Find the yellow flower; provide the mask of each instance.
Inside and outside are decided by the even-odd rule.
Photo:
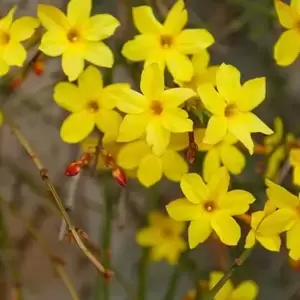
[[[198,92],[202,102],[206,108],[212,115],[208,123],[207,129],[205,133],[204,142],[208,144],[215,144],[222,140],[229,131],[232,134],[246,146],[251,154],[253,153],[254,144],[251,138],[251,133],[260,132],[266,134],[271,134],[274,132],[266,125],[254,114],[250,112],[264,100],[266,90],[264,77],[250,80],[241,85],[240,80],[240,72],[234,67],[230,65],[222,64],[217,72],[216,79],[216,84],[218,91],[214,88],[213,84],[203,84],[198,87]]]
[[[291,149],[289,156],[289,159],[291,164],[293,168],[293,183],[297,185],[300,185],[300,149],[294,148],[296,149]]]
[[[276,184],[269,180],[266,180],[267,187],[267,194],[269,199],[278,209],[274,214],[276,213],[276,223],[274,221],[272,226],[276,224],[277,232],[287,231],[286,245],[289,250],[289,256],[294,260],[300,260],[300,241],[299,237],[300,233],[300,198],[292,194],[284,188]]]
[[[207,185],[198,174],[193,173],[183,175],[180,185],[183,192],[186,198],[177,199],[166,206],[168,212],[171,218],[180,221],[191,221],[188,231],[189,242],[190,248],[194,248],[200,243],[204,242],[214,230],[219,237],[222,243],[229,245],[237,245],[241,235],[241,231],[239,226],[232,216],[244,214],[249,209],[249,205],[256,199],[248,192],[243,190],[235,190],[228,192],[228,188],[230,179],[228,172],[223,166],[211,177]]]
[[[279,21],[283,27],[287,30],[282,33],[274,48],[274,56],[276,61],[278,65],[285,66],[292,64],[295,60],[299,54],[300,50],[300,43],[298,43],[300,36],[299,28],[300,20],[300,0],[292,0],[290,6],[287,4],[279,0],[275,0],[275,6]]]
[[[117,164],[121,167],[127,170],[132,170],[137,169],[137,178],[144,186],[149,187],[159,181],[164,174],[171,181],[179,182],[184,174],[188,172],[188,165],[182,156],[177,152],[187,147],[188,143],[188,137],[184,134],[172,134],[170,144],[166,151],[160,156],[155,155],[152,151],[151,148],[144,139],[135,141],[124,145],[120,150],[117,157]],[[179,145],[177,141],[181,140]]]
[[[54,6],[41,4],[38,5],[38,16],[43,26],[47,30],[42,39],[39,49],[47,55],[55,57],[62,55],[62,68],[70,81],[76,80],[84,68],[84,59],[98,66],[107,67],[112,67],[114,60],[112,51],[101,41],[111,36],[120,24],[116,18],[108,14],[100,14],[90,17],[92,5],[92,0],[70,0],[67,9],[67,15]]]
[[[220,66],[209,66],[210,55],[206,49],[203,49],[203,50],[193,56],[191,60],[193,67],[193,74],[192,78],[188,81],[176,81],[176,82],[179,86],[191,88],[192,89],[196,92],[198,87],[200,84],[209,83],[213,84],[215,87],[216,81],[216,73],[219,67]]]
[[[136,239],[138,244],[145,247],[151,247],[150,257],[153,261],[157,261],[165,259],[171,264],[175,264],[177,263],[181,253],[186,249],[186,243],[181,236],[185,228],[184,222],[178,222],[173,220],[159,212],[154,211],[149,213],[149,226],[140,230],[137,234]]]
[[[175,79],[183,81],[188,81],[192,78],[193,72],[193,66],[187,55],[195,54],[211,46],[214,42],[213,36],[205,29],[183,29],[188,19],[187,13],[183,0],[178,0],[170,10],[165,20],[164,24],[159,23],[154,15],[151,7],[147,6],[141,6],[133,8],[133,17],[134,23],[137,29],[141,34],[137,35],[133,40],[127,42],[122,49],[122,53],[128,60],[136,61],[155,62],[159,63],[162,67],[166,66]]]
[[[151,146],[153,151],[156,155],[160,155],[164,152],[168,145],[170,140],[170,132],[176,133],[192,131],[193,123],[188,117],[188,113],[184,110],[177,107],[196,94],[191,89],[183,88],[177,88],[169,89],[164,91],[164,75],[162,69],[156,64],[150,64],[143,69],[140,87],[143,94],[137,92],[129,89],[119,94],[119,100],[116,107],[127,114],[121,123],[119,135],[117,141],[122,142],[128,142],[138,139],[146,134],[146,141]]]
[[[57,104],[63,108],[71,112],[71,115],[63,122],[60,133],[63,140],[68,143],[78,143],[88,136],[93,130],[96,124],[98,129],[104,133],[104,141],[107,142],[116,140],[121,122],[122,118],[119,113],[113,110],[116,100],[116,95],[124,89],[129,89],[128,84],[114,84],[104,87],[103,86],[102,76],[99,70],[93,66],[89,66],[80,76],[78,79],[78,86],[72,83],[66,82],[61,82],[56,85],[54,89],[54,98]]]
[[[30,38],[34,34],[34,30],[40,25],[38,19],[31,17],[22,17],[14,21],[13,20],[14,14],[16,10],[16,5],[8,13],[8,14],[0,20],[0,76],[5,75],[9,70],[10,66],[23,66],[25,60],[27,56],[26,50],[21,43],[22,42]]]
[[[282,218],[278,220],[278,212],[281,218],[281,212],[277,211],[275,206],[271,201],[267,201],[265,207],[263,211],[259,211],[252,213],[251,218],[251,229],[246,237],[245,248],[250,248],[254,246],[256,240],[265,248],[270,251],[274,251],[279,252],[281,244],[281,240],[278,234],[282,232],[281,227],[282,223],[281,222]],[[280,228],[278,230],[278,224]]]
[[[214,300],[255,300],[257,297],[258,291],[258,287],[256,283],[252,281],[249,280],[241,282],[238,286],[234,288],[233,283],[229,280],[228,280],[219,291],[214,298]],[[224,273],[215,271],[214,271],[210,274],[209,285],[209,289],[212,289],[219,281],[224,275]]]
[[[224,165],[228,171],[232,174],[236,175],[240,174],[243,170],[245,166],[245,158],[242,152],[234,145],[238,141],[233,135],[229,134],[221,141],[214,145],[211,145],[203,143],[203,138],[205,134],[205,129],[196,129],[194,132],[195,140],[199,151],[207,152],[204,158],[203,165],[203,177],[206,182],[208,182],[211,175],[215,173],[219,169],[221,165]]]

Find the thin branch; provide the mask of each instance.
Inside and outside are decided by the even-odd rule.
[[[49,176],[48,169],[45,168],[41,161],[35,153],[26,139],[21,132],[19,128],[13,121],[9,119],[5,116],[4,122],[10,127],[12,132],[15,136],[21,145],[30,157],[36,167],[40,171],[40,176],[44,183],[51,193],[54,200],[62,216],[66,223],[68,228],[76,243],[81,250],[84,254],[94,265],[100,272],[106,275],[110,276],[114,273],[111,270],[105,269],[101,263],[88,249],[79,235],[77,230],[73,224],[64,206],[62,201],[59,196]]]

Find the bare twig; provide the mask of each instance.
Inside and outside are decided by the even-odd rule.
[[[49,176],[48,168],[45,168],[41,161],[35,153],[26,139],[21,132],[17,125],[11,120],[5,117],[5,122],[10,128],[12,132],[15,136],[21,145],[30,157],[36,167],[40,171],[40,176],[44,183],[51,193],[54,200],[62,216],[66,223],[70,233],[73,237],[76,243],[81,250],[84,254],[94,265],[101,273],[111,276],[113,272],[111,270],[105,269],[101,263],[88,249],[81,238],[77,230],[73,224],[51,180]]]

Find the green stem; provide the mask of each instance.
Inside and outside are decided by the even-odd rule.
[[[148,272],[149,256],[149,250],[150,249],[146,248],[142,250],[142,255],[139,262],[138,271],[139,276],[138,279],[138,300],[146,300],[147,298],[147,279],[148,275],[147,270]]]
[[[232,276],[235,271],[242,265],[244,264],[244,263],[248,258],[251,254],[253,250],[253,248],[248,248],[250,249],[245,249],[239,257],[234,260],[234,262],[231,267],[224,275],[214,287],[205,295],[204,299],[207,300],[213,300],[216,295],[224,285]]]
[[[173,300],[175,296],[176,290],[177,284],[178,286],[178,281],[180,277],[181,273],[181,263],[180,261],[176,267],[175,265],[175,267],[169,282],[168,288],[164,297],[162,298],[165,300]]]

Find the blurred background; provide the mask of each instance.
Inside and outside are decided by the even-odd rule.
[[[139,267],[139,260],[144,251],[135,243],[135,233],[145,222],[148,208],[154,197],[158,198],[161,208],[180,194],[179,185],[165,180],[148,190],[134,180],[130,180],[125,190],[116,185],[108,190],[106,186],[111,184],[109,177],[102,173],[93,176],[87,169],[74,179],[64,175],[65,167],[81,154],[80,146],[64,144],[60,139],[59,128],[67,114],[54,103],[52,93],[53,85],[64,78],[60,66],[60,59],[48,58],[45,62],[45,73],[39,77],[30,72],[21,86],[9,96],[3,88],[0,92],[0,103],[4,110],[20,127],[22,132],[46,167],[62,199],[66,201],[72,197],[74,204],[70,214],[75,225],[87,233],[90,241],[100,249],[103,257],[108,250],[102,248],[104,240],[110,250],[111,264],[118,274],[109,285],[110,299],[120,300],[133,299]],[[16,300],[14,285],[20,287],[24,299],[35,300],[72,299],[54,271],[49,259],[26,228],[26,222],[38,231],[53,255],[64,261],[66,270],[76,289],[81,300],[103,299],[103,286],[107,284],[75,245],[59,240],[61,217],[51,202],[51,198],[31,160],[5,124],[0,131],[0,194],[5,201],[9,201],[16,213],[11,215],[4,204],[0,219],[2,229],[0,233],[0,300]],[[272,0],[186,0],[186,4],[189,14],[189,27],[205,27],[214,35],[216,42],[209,50],[212,64],[229,63],[235,65],[243,75],[242,81],[255,77],[267,76],[267,99],[255,112],[272,128],[275,116],[282,117],[286,133],[299,131],[300,91],[300,66],[299,61],[286,68],[277,67],[273,58],[273,47],[282,30],[277,19]],[[176,268],[164,262],[151,263],[148,270],[148,299],[163,299],[171,277],[175,272],[176,299],[183,299],[188,289],[193,288],[198,280],[207,278],[211,270],[228,269],[233,259],[243,250],[243,238],[239,246],[231,249],[223,247],[211,240],[190,252],[188,262]],[[235,283],[251,278],[259,285],[259,299],[300,299],[300,274],[295,266],[291,266],[285,249],[278,253],[268,252],[258,246],[244,266],[237,270],[233,277]],[[116,61],[112,73],[112,81],[127,81],[137,88],[141,66],[127,62],[120,54],[121,46],[135,34],[131,16],[131,7],[143,4],[151,5],[162,19],[174,0],[94,0],[94,13],[111,13],[121,21],[121,26],[108,43],[114,50]],[[265,200],[263,178],[263,172],[258,172],[257,166],[266,163],[265,157],[247,155],[247,167],[242,175],[233,178],[232,186],[252,191],[258,198],[252,210],[262,209]],[[37,3],[51,4],[65,10],[68,0],[0,0],[0,16],[4,16],[14,4],[18,4],[17,16],[35,15]],[[283,185],[296,192],[288,173]],[[36,54],[36,48],[29,51],[29,60]],[[200,172],[201,156],[195,167]],[[17,74],[17,70],[12,70],[11,75]],[[256,140],[261,142],[259,135]]]

